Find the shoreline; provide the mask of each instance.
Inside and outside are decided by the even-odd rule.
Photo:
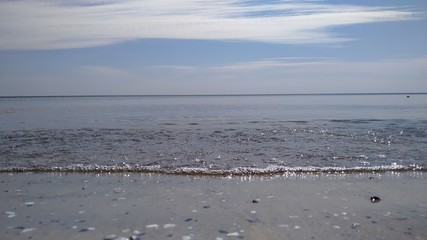
[[[157,174],[177,176],[196,176],[217,177],[240,176],[268,176],[273,177],[278,175],[301,174],[386,174],[390,172],[395,173],[420,173],[427,172],[427,169],[420,166],[407,166],[394,164],[383,166],[376,166],[336,167],[318,167],[314,166],[294,167],[275,165],[270,165],[264,168],[254,167],[237,167],[223,170],[197,167],[178,167],[173,169],[169,168],[163,168],[158,165],[147,166],[133,165],[88,165],[78,164],[61,167],[0,167],[0,174],[9,173],[58,173],[81,174],[124,174],[128,173],[137,174]]]
[[[28,173],[0,173],[1,190],[0,195],[0,239],[211,239],[413,239],[426,239],[427,205],[427,193],[425,189],[427,178],[425,172],[394,172],[333,174],[323,173],[289,173],[281,175],[229,176],[176,175],[149,173],[59,173]],[[380,198],[379,202],[371,203],[372,196]]]

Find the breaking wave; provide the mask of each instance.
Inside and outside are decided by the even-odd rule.
[[[27,172],[52,172],[75,173],[118,173],[122,172],[137,173],[156,173],[180,175],[208,175],[215,176],[234,175],[238,176],[251,175],[277,175],[289,173],[315,173],[329,173],[340,174],[363,173],[397,172],[403,172],[414,171],[423,172],[427,170],[426,168],[416,165],[406,166],[393,163],[393,164],[387,166],[351,167],[316,167],[312,166],[306,167],[291,167],[274,165],[270,165],[264,168],[244,167],[238,167],[230,169],[215,170],[207,168],[190,167],[168,168],[163,168],[159,165],[153,166],[125,165],[121,166],[115,165],[111,166],[101,165],[88,165],[78,164],[61,167],[10,167],[0,168],[0,172],[6,173]]]

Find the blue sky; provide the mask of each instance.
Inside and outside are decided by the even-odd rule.
[[[0,96],[28,95],[149,94],[231,94],[381,92],[427,92],[427,4],[425,0],[407,1],[387,0],[329,1],[221,0],[121,0],[53,1],[22,0],[18,1],[0,1]]]

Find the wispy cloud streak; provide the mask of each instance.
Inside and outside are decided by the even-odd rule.
[[[275,3],[254,3],[242,0],[215,1],[209,0],[186,0],[104,1],[100,0],[84,1],[45,1],[23,0],[21,1],[0,1],[0,49],[56,49],[89,47],[116,43],[131,40],[148,38],[193,39],[239,41],[254,41],[289,44],[320,43],[329,43],[349,40],[351,36],[344,38],[338,37],[333,34],[332,27],[386,21],[396,21],[414,19],[417,14],[408,10],[348,5],[335,5],[325,4],[320,1],[279,1]]]
[[[267,59],[255,61],[238,62],[224,65],[192,66],[167,66],[145,67],[144,72],[149,74],[152,80],[158,82],[166,77],[171,85],[185,93],[185,88],[192,86],[199,86],[199,89],[206,89],[206,93],[292,93],[345,92],[422,92],[427,90],[427,80],[425,82],[427,57],[410,59],[395,59],[380,61],[343,61],[338,59],[318,58],[300,58]]]
[[[425,67],[427,64],[427,58],[400,59],[395,59],[380,61],[343,61],[331,58],[290,58],[268,59],[253,61],[239,62],[223,65],[197,66],[186,66],[168,65],[149,67],[145,69],[152,69],[162,73],[167,72],[173,72],[178,78],[181,74],[185,79],[186,74],[197,74],[201,76],[206,76],[214,78],[219,74],[233,74],[237,79],[244,75],[252,76],[256,79],[265,79],[266,73],[273,73],[274,78],[283,79],[290,76],[295,77],[295,76],[314,79],[329,78],[332,76],[340,76],[336,79],[352,77],[356,79],[363,75],[372,79],[374,79],[379,76],[388,76],[384,79],[405,79],[407,80],[420,79],[424,80],[424,76],[427,75],[427,70]]]

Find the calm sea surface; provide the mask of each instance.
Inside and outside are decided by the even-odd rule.
[[[176,173],[230,174],[279,173],[289,171],[382,171],[411,170],[424,171],[427,167],[427,94],[419,94],[408,97],[404,95],[280,95],[258,96],[158,96],[92,97],[0,98],[0,171],[146,171]]]

